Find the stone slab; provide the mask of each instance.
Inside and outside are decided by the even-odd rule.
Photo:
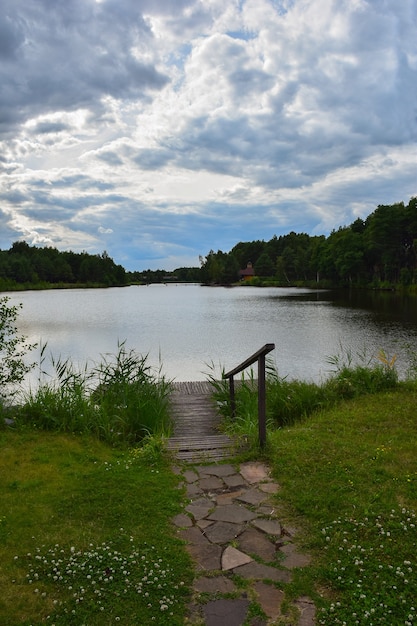
[[[207,528],[215,523],[215,522],[210,521],[205,519],[201,519],[201,520],[196,521],[196,525],[202,530],[204,531]]]
[[[184,478],[187,483],[192,483],[196,481],[199,477],[199,476],[195,471],[191,470],[186,470],[183,475]]]
[[[184,528],[193,526],[192,521],[188,515],[184,514],[179,514],[173,518],[173,522],[175,526]]]
[[[224,464],[220,465],[213,465],[203,466],[196,468],[200,475],[206,474],[215,476],[220,477],[224,477],[229,476],[236,473],[235,469],[232,465],[228,464]]]
[[[266,584],[261,581],[256,581],[253,588],[258,597],[257,599],[263,610],[268,617],[274,621],[278,619],[282,615],[281,611],[281,607],[284,597],[284,592],[271,585]]]
[[[259,462],[248,462],[240,465],[240,472],[243,477],[248,483],[252,484],[261,482],[269,480],[269,471],[268,467],[264,464]]]
[[[313,602],[310,598],[303,596],[296,601],[295,604],[299,611],[300,616],[296,626],[314,626],[316,622],[315,623],[316,610],[315,606]]]
[[[215,476],[209,476],[200,479],[198,483],[199,487],[205,491],[213,491],[218,490],[224,488],[223,480]]]
[[[236,500],[240,501],[247,504],[254,506],[258,506],[260,504],[264,502],[268,499],[268,495],[261,493],[258,489],[254,488],[248,490],[239,496],[237,496]]]
[[[238,545],[239,549],[246,553],[255,555],[259,557],[264,561],[268,562],[273,561],[276,557],[276,549],[274,544],[267,538],[265,534],[254,529],[247,529],[238,537]]]
[[[216,495],[216,501],[217,505],[227,505],[232,504],[235,499],[245,491],[243,490],[239,490],[235,491],[227,491],[223,493],[219,494]]]
[[[233,540],[240,535],[243,529],[243,525],[219,521],[221,522],[213,522],[210,527],[205,530],[205,535],[209,541],[221,545],[229,542]]]
[[[280,485],[274,482],[270,482],[266,483],[263,483],[259,484],[259,489],[263,492],[269,494],[276,494],[280,489]]]
[[[251,525],[267,534],[274,536],[280,537],[282,533],[282,529],[280,523],[275,520],[269,520],[260,518],[262,519],[255,519]]]
[[[277,582],[282,582],[286,583],[291,581],[291,575],[289,571],[282,570],[266,565],[265,565],[252,561],[252,562],[233,568],[233,573],[234,573],[246,579],[265,580],[271,580]]]
[[[193,527],[183,529],[178,532],[179,537],[185,541],[191,544],[196,545],[205,545],[209,546],[212,545],[204,535],[199,528],[193,526]]]
[[[249,601],[246,599],[224,599],[222,600],[217,600],[207,603],[203,608],[204,617],[206,626],[242,626],[246,619],[249,606]]]
[[[234,473],[234,474],[227,476],[223,477],[223,479],[227,487],[231,488],[243,486],[247,485],[247,484],[244,478],[240,474]]]
[[[193,498],[197,496],[202,495],[203,493],[202,489],[198,486],[198,483],[191,483],[186,485],[186,494],[188,498]]]
[[[188,512],[197,520],[204,518],[208,515],[209,511],[213,508],[213,502],[207,498],[199,498],[188,505],[187,504],[186,511]]]
[[[251,557],[231,546],[228,546],[223,552],[221,560],[222,571],[226,571],[231,570],[243,565],[248,564],[252,561]]]
[[[246,507],[232,504],[230,505],[219,506],[206,518],[214,521],[222,521],[236,523],[241,523],[252,520],[256,518],[256,514],[248,510]]]
[[[222,549],[218,546],[209,542],[206,544],[187,544],[186,548],[191,557],[194,561],[198,570],[199,569],[209,571],[216,571],[221,569],[221,559]]]
[[[236,587],[232,581],[224,576],[206,577],[203,576],[196,579],[193,586],[194,590],[201,593],[207,593],[214,594],[219,593],[221,594],[232,593],[236,591]]]
[[[283,554],[285,558],[283,562],[283,566],[289,569],[300,567],[304,567],[310,564],[311,560],[310,556],[299,552],[294,544],[290,543],[287,543],[279,548],[279,552]]]

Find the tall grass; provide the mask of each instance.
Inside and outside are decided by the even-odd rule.
[[[395,388],[399,383],[398,375],[395,365],[395,357],[389,358],[382,350],[375,356],[368,356],[365,351],[355,354],[347,348],[339,354],[328,358],[332,371],[327,379],[320,383],[288,379],[280,376],[273,362],[268,359],[266,364],[267,396],[267,432],[277,428],[289,426],[305,419],[316,411],[334,406],[342,401]],[[236,415],[232,417],[228,380],[218,380],[210,371],[208,376],[213,388],[213,396],[225,420],[225,428],[228,432],[247,437],[253,448],[257,448],[258,415],[257,382],[252,369],[242,374],[235,387]]]
[[[105,355],[101,361],[90,369],[77,370],[69,360],[51,360],[56,376],[47,380],[42,371],[44,357],[44,347],[41,353],[39,383],[36,389],[25,393],[17,418],[17,424],[27,424],[40,429],[77,433],[90,433],[102,440],[111,443],[119,442],[132,443],[140,441],[149,435],[160,435],[168,432],[170,426],[168,397],[171,384],[158,372],[154,372],[147,362],[147,357],[127,349],[124,342],[118,345],[118,352],[114,355]]]

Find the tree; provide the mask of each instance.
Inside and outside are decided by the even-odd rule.
[[[0,299],[0,401],[3,402],[8,397],[12,397],[17,391],[10,388],[22,382],[25,376],[34,366],[34,364],[28,365],[24,362],[24,358],[29,351],[36,347],[36,344],[30,344],[26,343],[26,338],[17,334],[16,322],[19,308],[23,305],[15,306],[9,305],[9,297],[4,297]]]

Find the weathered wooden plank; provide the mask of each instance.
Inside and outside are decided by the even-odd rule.
[[[171,416],[173,420],[173,434],[168,443],[167,448],[174,453],[178,459],[188,461],[215,461],[225,459],[234,455],[234,443],[227,435],[218,434],[221,417],[212,398],[213,388],[210,383],[203,381],[175,383],[171,397]]]

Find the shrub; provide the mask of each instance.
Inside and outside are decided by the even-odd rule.
[[[34,366],[34,364],[26,365],[24,358],[35,346],[35,344],[28,344],[25,337],[18,335],[16,323],[18,312],[22,305],[10,305],[8,296],[0,298],[0,403],[3,404],[5,400],[14,396],[17,391],[17,385],[22,382],[25,376]]]

